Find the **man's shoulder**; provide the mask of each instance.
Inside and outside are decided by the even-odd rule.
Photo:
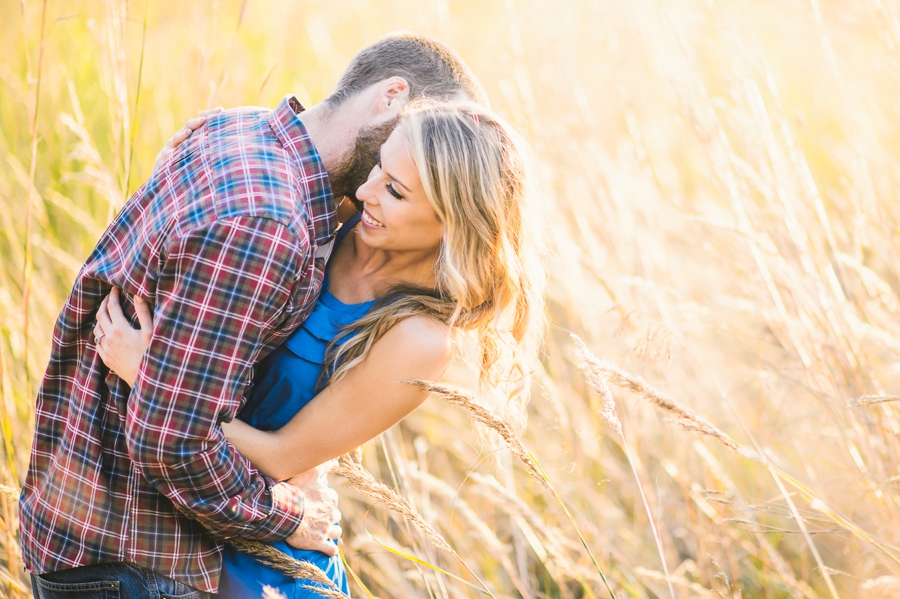
[[[224,152],[238,152],[241,146],[254,142],[258,143],[276,139],[268,125],[268,118],[271,113],[271,109],[253,106],[243,106],[234,108],[209,116],[206,124],[207,138],[209,146],[219,148]]]
[[[209,183],[213,198],[216,218],[255,217],[272,219],[284,225],[297,234],[306,235],[306,213],[299,195],[296,177],[290,158],[269,124],[271,110],[257,107],[242,107],[223,112],[209,119],[203,156],[209,177]]]

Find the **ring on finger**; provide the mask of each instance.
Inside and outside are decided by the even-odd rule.
[[[101,333],[99,336],[95,337],[95,344],[99,345],[104,337],[105,337],[105,333]]]

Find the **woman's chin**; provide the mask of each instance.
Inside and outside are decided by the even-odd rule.
[[[384,228],[379,228],[370,226],[365,223],[360,223],[357,235],[357,241],[361,242],[365,245],[372,248],[377,248],[383,245],[386,231]]]

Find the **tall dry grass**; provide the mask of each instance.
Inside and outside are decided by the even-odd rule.
[[[493,459],[480,449],[470,412],[436,399],[370,445],[361,464],[412,512],[404,514],[343,482],[344,554],[357,581],[355,596],[456,598],[490,593],[497,597],[605,597],[604,576],[617,597],[894,597],[900,587],[898,364],[900,305],[898,134],[900,130],[900,7],[894,1],[572,0],[468,0],[271,3],[225,0],[215,3],[24,1],[0,3],[0,424],[4,457],[0,465],[0,593],[16,598],[29,593],[16,542],[16,494],[28,463],[34,392],[47,359],[53,322],[81,263],[117,209],[148,173],[158,147],[188,118],[209,105],[274,104],[290,90],[308,104],[323,98],[355,50],[392,29],[407,28],[437,36],[457,48],[485,84],[495,107],[520,128],[532,144],[547,215],[550,332],[536,379],[522,461],[510,450]],[[472,388],[471,372],[457,364],[449,379]],[[570,332],[584,339],[587,351],[577,356]],[[452,551],[434,545],[434,532]]]

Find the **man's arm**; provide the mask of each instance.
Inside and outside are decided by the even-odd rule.
[[[298,239],[286,227],[268,219],[247,217],[222,220],[184,235],[170,245],[157,285],[153,336],[128,402],[126,437],[131,457],[145,478],[185,513],[216,534],[262,540],[278,540],[289,536],[299,525],[303,512],[303,497],[297,488],[265,478],[225,440],[218,423],[233,419],[255,363],[272,332],[282,325],[291,307],[297,269],[311,263],[308,239]]]

